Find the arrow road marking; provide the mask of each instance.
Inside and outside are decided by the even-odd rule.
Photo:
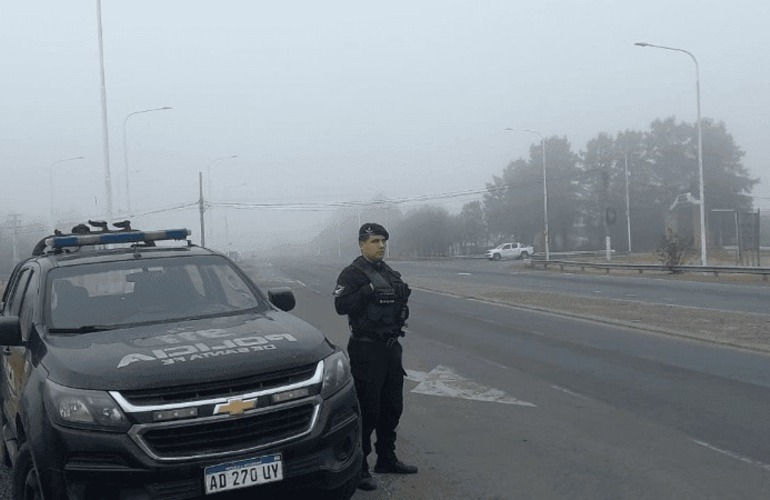
[[[453,372],[450,368],[439,365],[429,373],[407,370],[407,378],[419,384],[410,392],[421,394],[459,398],[478,401],[494,402],[499,403],[530,407],[537,407],[533,403],[520,400],[508,395],[504,392],[497,389],[489,388],[467,379]]]

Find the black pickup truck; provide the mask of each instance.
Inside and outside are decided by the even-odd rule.
[[[58,234],[40,241],[30,257],[16,265],[2,297],[0,316],[0,345],[3,349],[0,385],[3,458],[13,469],[13,490],[15,499],[175,499],[198,498],[236,490],[260,498],[282,491],[314,498],[347,499],[353,495],[361,465],[359,412],[346,355],[314,327],[287,313],[296,304],[291,290],[277,289],[263,293],[229,257],[192,244],[187,229],[155,231],[92,229],[80,224],[69,234]]]

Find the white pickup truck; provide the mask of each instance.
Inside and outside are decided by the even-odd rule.
[[[527,258],[534,253],[533,247],[525,245],[519,242],[509,242],[507,243],[503,243],[492,249],[487,250],[486,257],[490,260],[513,259],[523,259]]]

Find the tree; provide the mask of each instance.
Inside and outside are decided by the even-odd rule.
[[[480,243],[486,241],[487,232],[482,205],[480,201],[473,201],[463,205],[461,211],[455,219],[456,231],[456,241],[459,245],[462,253],[468,253],[469,249],[474,251],[478,249]]]
[[[484,204],[489,229],[492,234],[497,236],[496,240],[513,238],[528,243],[542,240],[544,225],[543,160],[542,143],[530,146],[530,157],[528,161],[521,159],[514,161],[506,167],[502,177],[493,177],[493,183],[486,185],[490,192],[485,195]],[[579,199],[577,178],[581,175],[578,166],[578,157],[571,150],[571,146],[566,138],[552,137],[545,139],[548,198],[548,212],[550,237],[549,242],[554,249],[566,248],[574,238],[577,213],[575,207]]]
[[[406,214],[405,218],[398,228],[401,255],[410,255],[420,257],[436,257],[448,255],[452,244],[452,225],[448,211],[444,208],[432,206],[423,206]]]
[[[689,192],[696,200],[699,196],[699,175],[697,161],[697,129],[694,124],[678,123],[674,117],[653,121],[648,132],[628,131],[618,134],[614,139],[605,133],[588,142],[586,151],[581,155],[584,173],[599,172],[599,176],[587,177],[582,190],[582,213],[592,244],[596,244],[597,236],[603,233],[602,206],[615,208],[618,214],[625,215],[625,176],[624,169],[627,158],[629,174],[629,201],[633,247],[637,250],[654,250],[658,245],[660,233],[666,231],[665,218],[678,195]],[[702,123],[704,179],[707,219],[711,209],[751,210],[750,192],[759,179],[752,179],[741,162],[744,152],[737,147],[723,124],[704,119]],[[625,217],[619,217],[618,223],[608,229],[614,241],[625,242]]]
[[[545,140],[548,197],[549,245],[552,250],[564,250],[575,246],[577,234],[576,224],[579,220],[579,214],[577,208],[580,202],[580,184],[582,171],[578,168],[579,158],[572,150],[570,142],[564,137],[552,137]],[[536,146],[531,149],[531,163],[542,166],[542,147]]]
[[[642,183],[641,179],[647,170],[641,168],[648,159],[644,142],[644,133],[637,131],[620,132],[615,138],[603,132],[587,143],[586,151],[581,152],[581,161],[584,174],[581,183],[581,197],[580,212],[589,248],[601,248],[604,244],[604,236],[610,236],[615,245],[627,245],[625,173],[628,164],[629,186],[650,185],[658,185],[647,179]],[[650,211],[641,209],[641,205],[652,198],[650,196],[636,197],[630,196],[634,201],[634,217]],[[634,230],[641,231],[650,226],[657,228],[662,226],[662,219],[652,224],[643,224],[638,220],[631,225]],[[618,215],[614,224],[606,224],[606,214],[608,210]],[[656,231],[653,235],[656,239],[660,231]],[[637,234],[633,240],[637,241],[641,236]]]
[[[533,173],[525,160],[519,159],[506,166],[501,177],[493,176],[492,183],[486,183],[487,192],[484,196],[484,211],[488,230],[493,240],[498,243],[506,239],[511,239],[513,235],[519,238],[525,238],[528,232],[531,240],[535,228],[527,228],[527,217],[515,211],[515,206],[535,202],[531,190],[520,189],[522,185],[528,185],[537,181],[533,178]]]

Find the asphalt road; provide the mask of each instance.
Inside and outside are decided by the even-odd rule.
[[[409,276],[450,277],[468,282],[536,292],[550,292],[582,297],[630,300],[652,304],[674,305],[721,311],[742,312],[766,314],[770,301],[770,284],[758,281],[753,284],[738,284],[726,282],[710,282],[666,279],[660,275],[647,275],[636,277],[600,274],[546,272],[542,270],[526,270],[524,262],[501,261],[497,262],[476,259],[416,262],[399,262],[400,269]]]
[[[410,298],[412,314],[405,340],[406,408],[399,431],[398,456],[421,467],[418,475],[402,477],[374,474],[381,488],[374,492],[356,492],[355,499],[585,499],[765,499],[770,488],[770,360],[766,355],[560,315],[554,315],[417,289]],[[344,346],[348,335],[345,319],[334,314],[331,294],[339,265],[296,264],[253,267],[256,280],[264,287],[290,286],[299,301],[294,313],[325,331],[334,342]],[[478,280],[475,285],[508,283],[554,283],[558,289],[586,293],[586,281],[573,284],[571,276],[559,281],[547,273],[517,273],[515,279],[492,272],[487,274],[416,263],[392,263],[407,279],[420,273],[453,273],[457,278]],[[647,281],[636,287],[633,280],[619,284],[626,293],[641,295],[647,285],[675,301],[687,301],[687,315],[698,315],[701,308],[713,308],[744,289],[719,288],[715,299],[709,292],[693,303],[693,290],[679,289],[662,280]],[[7,489],[8,477],[3,470],[2,487]],[[612,280],[600,279],[605,287]],[[2,500],[11,497],[3,490]]]
[[[412,296],[412,315],[405,343],[406,367],[411,375],[399,441],[400,455],[421,467],[421,473],[412,477],[376,476],[384,488],[372,493],[358,492],[355,498],[467,498],[490,499],[529,498],[547,499],[578,498],[684,499],[765,498],[770,486],[770,428],[766,417],[770,408],[770,361],[766,355],[629,329],[418,290]],[[346,324],[330,309],[335,270],[332,265],[301,268],[295,264],[280,270],[262,270],[263,274],[292,287],[298,295],[297,314],[328,332],[339,343],[345,344]],[[421,264],[393,263],[409,279],[409,272],[426,272]],[[689,304],[687,314],[698,315],[698,308]]]

